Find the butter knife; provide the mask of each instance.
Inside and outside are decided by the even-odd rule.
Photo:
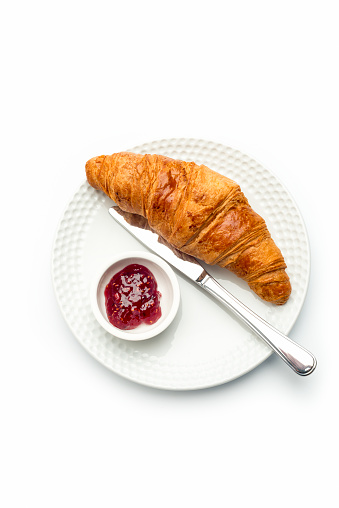
[[[316,358],[307,350],[287,337],[247,307],[216,281],[199,262],[199,260],[192,258],[188,261],[189,255],[184,259],[180,258],[165,245],[159,242],[159,238],[157,234],[150,230],[142,229],[127,222],[119,212],[118,206],[113,206],[108,210],[113,219],[130,233],[147,248],[154,252],[215,298],[229,309],[249,327],[254,332],[271,347],[274,352],[296,373],[302,376],[306,376],[310,374],[315,370],[317,363]]]

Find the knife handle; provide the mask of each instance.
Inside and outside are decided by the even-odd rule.
[[[317,366],[316,358],[307,350],[291,340],[268,323],[252,311],[232,295],[211,276],[204,270],[196,282],[200,286],[237,315],[253,331],[263,340],[298,374],[302,376],[306,376],[312,373]]]

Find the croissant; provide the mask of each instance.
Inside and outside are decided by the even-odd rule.
[[[124,211],[142,216],[148,221],[149,226],[171,245],[180,251],[212,265],[216,264],[229,270],[247,282],[250,288],[263,300],[280,305],[287,301],[291,292],[290,280],[285,270],[286,266],[282,253],[273,241],[263,218],[252,209],[237,183],[203,165],[173,159],[160,155],[144,155],[124,152],[111,155],[94,157],[86,163],[86,177],[91,186],[104,192]]]

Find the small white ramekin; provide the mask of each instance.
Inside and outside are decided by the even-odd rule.
[[[108,264],[101,269],[94,278],[91,287],[90,293],[91,305],[94,315],[101,326],[107,331],[114,336],[125,340],[136,341],[148,339],[159,334],[168,327],[173,320],[178,310],[180,299],[180,292],[178,280],[172,268],[161,258],[151,253],[140,251],[131,251],[113,257]],[[104,291],[111,278],[118,272],[130,264],[136,263],[145,266],[154,274],[161,296],[160,303],[162,314],[157,322],[150,325],[142,323],[137,328],[130,330],[122,330],[112,325],[109,321],[106,314]]]

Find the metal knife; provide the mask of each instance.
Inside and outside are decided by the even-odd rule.
[[[180,258],[165,245],[159,243],[157,234],[149,230],[141,229],[140,227],[129,224],[119,212],[117,206],[113,206],[109,210],[110,215],[122,226],[146,247],[154,252],[215,298],[229,309],[249,327],[254,332],[272,348],[272,349],[293,371],[302,376],[306,376],[312,373],[316,367],[317,363],[316,358],[307,350],[287,337],[276,329],[247,307],[216,281],[200,263],[197,259],[192,258],[192,262]]]

